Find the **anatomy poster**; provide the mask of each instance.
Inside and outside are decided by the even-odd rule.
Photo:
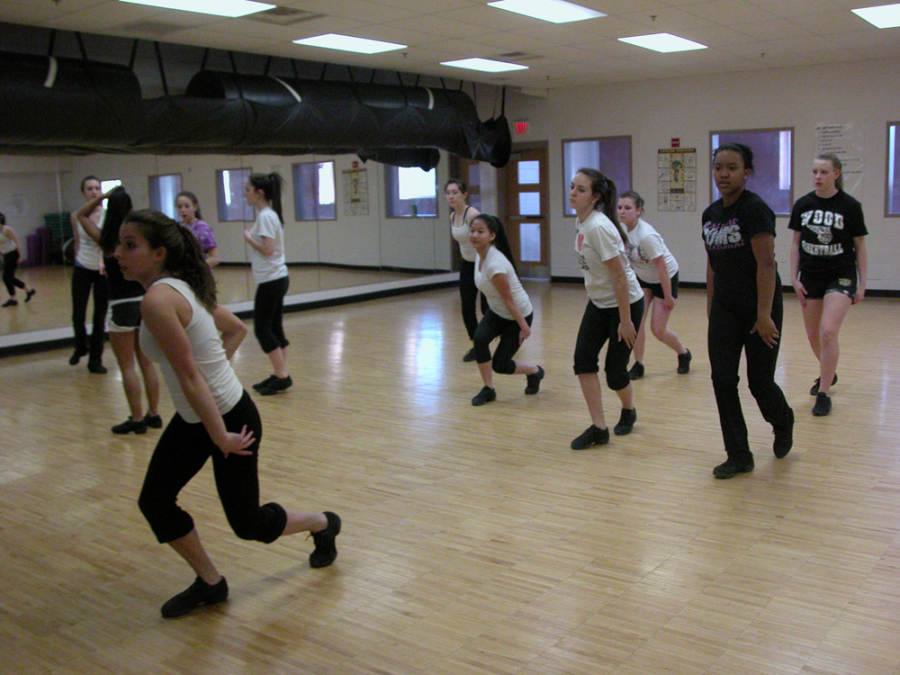
[[[343,170],[344,192],[344,210],[347,215],[356,216],[364,216],[369,214],[369,199],[366,169],[363,168]]]
[[[658,211],[696,211],[697,179],[697,164],[696,149],[690,148],[669,148],[658,150],[658,163],[657,167],[658,183]]]

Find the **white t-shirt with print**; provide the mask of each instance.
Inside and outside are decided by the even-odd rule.
[[[678,271],[678,263],[668,249],[661,235],[646,221],[639,219],[635,228],[630,231],[626,232],[629,242],[627,254],[638,277],[646,283],[655,284],[660,284],[659,270],[652,261],[661,256],[663,256],[670,280]]]
[[[629,288],[629,299],[631,304],[644,297],[635,274],[629,263],[624,244],[617,228],[607,216],[598,211],[594,211],[582,222],[576,221],[577,229],[575,249],[579,257],[588,297],[599,308],[613,308],[618,306],[611,273],[606,261],[619,257],[624,268]]]
[[[254,248],[250,246],[250,257],[254,281],[258,284],[276,280],[288,276],[288,272],[285,262],[284,250],[283,229],[280,219],[271,207],[265,207],[259,211],[251,232],[253,239],[262,245],[264,236],[270,238],[276,243],[272,256],[264,255]]]
[[[484,295],[491,310],[502,318],[509,320],[515,320],[509,311],[501,295],[492,281],[493,277],[498,274],[506,274],[513,300],[523,317],[529,316],[533,311],[532,305],[511,263],[495,246],[491,246],[482,264],[480,255],[476,254],[474,278],[476,286]]]

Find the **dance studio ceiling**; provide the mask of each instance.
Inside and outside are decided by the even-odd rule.
[[[536,93],[561,87],[823,64],[900,57],[900,28],[878,30],[849,11],[854,8],[886,3],[863,0],[575,0],[608,16],[559,26],[487,6],[487,0],[267,0],[283,9],[263,15],[232,19],[150,7],[111,0],[0,0],[0,22],[248,52],[313,61],[320,61],[504,85]],[[327,33],[336,33],[406,44],[406,49],[368,56],[295,45],[292,40]],[[665,31],[707,45],[709,49],[669,54],[652,52],[620,42],[618,38]],[[439,62],[471,57],[485,57],[528,66],[528,70],[489,74],[442,66]]]

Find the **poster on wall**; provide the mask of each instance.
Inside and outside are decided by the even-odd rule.
[[[844,181],[844,190],[849,194],[859,195],[861,191],[864,165],[862,152],[863,144],[862,131],[856,123],[844,123],[842,124],[827,124],[817,125],[815,129],[816,155],[824,153],[834,153],[839,157],[842,163],[842,174]]]
[[[369,200],[366,169],[362,168],[343,170],[344,204],[344,210],[347,215],[354,216],[365,216],[369,214]]]
[[[686,211],[696,211],[697,185],[697,165],[696,148],[668,148],[658,150],[657,174],[658,178],[658,211],[663,212]]]

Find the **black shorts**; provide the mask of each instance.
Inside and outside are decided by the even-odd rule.
[[[822,274],[814,274],[807,272],[800,272],[799,278],[806,291],[806,298],[811,300],[822,299],[826,294],[835,292],[844,294],[853,299],[857,291],[857,275],[856,266],[843,269],[836,273]]]
[[[638,281],[641,288],[651,290],[653,298],[665,299],[661,283],[650,283],[644,281],[638,277]],[[673,299],[678,297],[679,274],[677,271],[671,278],[671,290]]]
[[[109,332],[130,332],[136,330],[140,324],[141,320],[140,308],[141,298],[129,298],[120,300],[112,300],[109,305],[108,326]]]

